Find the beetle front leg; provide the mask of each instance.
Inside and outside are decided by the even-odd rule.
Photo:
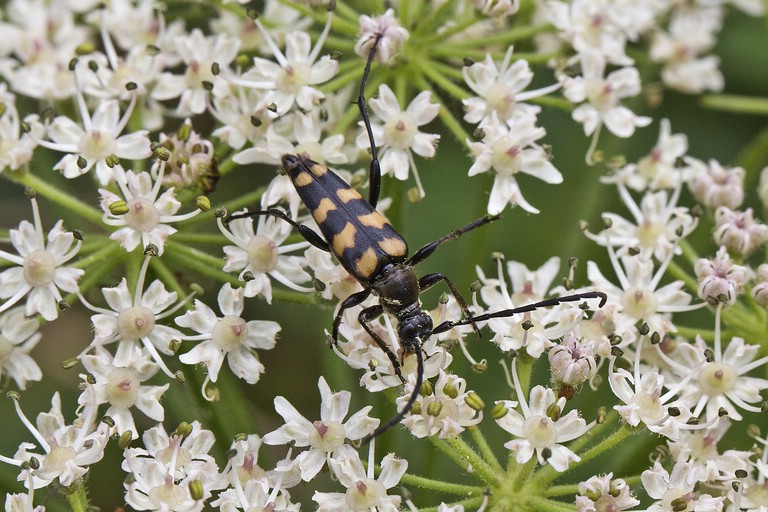
[[[376,343],[387,355],[393,366],[395,374],[404,384],[405,381],[401,372],[401,365],[396,355],[385,341],[367,323],[374,320],[383,314],[383,308],[380,304],[363,309],[360,313],[358,317],[359,322],[366,331]]]

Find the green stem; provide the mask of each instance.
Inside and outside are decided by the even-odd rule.
[[[579,493],[578,484],[569,484],[565,485],[557,485],[549,487],[545,492],[545,496],[550,498],[560,496],[573,496]]]
[[[751,115],[768,116],[768,98],[721,94],[707,94],[700,97],[700,103],[702,107],[714,110],[719,110],[736,113]]]
[[[493,474],[490,469],[474,451],[461,441],[457,443],[454,441],[459,438],[445,439],[440,439],[433,437],[428,438],[436,447],[453,461],[457,466],[466,471],[470,468],[472,469],[471,474],[484,483],[495,482],[497,478]]]
[[[84,482],[82,479],[77,479],[74,483],[67,487],[62,489],[61,491],[65,496],[70,506],[72,512],[87,512],[90,506]]]
[[[226,245],[228,242],[227,238],[221,234],[211,233],[200,233],[178,232],[173,235],[174,241],[181,243],[188,243],[209,244],[218,245],[216,246]]]
[[[601,440],[599,443],[580,455],[581,460],[574,462],[569,465],[568,470],[570,471],[588,462],[607,451],[616,447],[626,440],[629,436],[634,434],[633,429],[623,425],[609,436]],[[541,487],[546,488],[550,482],[562,475],[550,466],[541,469],[535,476],[536,483]]]
[[[172,272],[161,258],[153,258],[150,262],[150,266],[160,280],[169,288],[176,293],[178,299],[183,299],[187,293],[181,285],[173,271]]]
[[[103,226],[102,217],[102,212],[79,200],[58,188],[53,184],[44,180],[36,175],[26,172],[7,173],[7,175],[19,184],[30,187],[40,195],[62,206],[66,209],[91,222],[99,226]]]
[[[465,485],[436,480],[406,473],[401,479],[401,483],[407,485],[416,486],[420,488],[446,493],[459,496],[471,496],[482,495],[486,487]]]
[[[439,87],[452,96],[459,100],[466,99],[469,95],[466,90],[447,79],[442,73],[436,69],[434,64],[428,59],[421,58],[414,61],[422,73],[426,76]]]
[[[676,334],[688,339],[694,339],[697,335],[702,337],[706,341],[710,342],[714,340],[714,330],[704,329],[699,328],[695,327],[690,327],[678,325],[676,327]]]
[[[472,438],[484,459],[492,468],[500,473],[504,472],[504,468],[503,468],[493,452],[493,451],[483,434],[480,428],[470,428],[469,431]]]
[[[678,280],[682,281],[687,289],[693,293],[697,293],[698,289],[698,285],[696,279],[688,274],[685,270],[672,260],[669,265],[667,271],[671,276]]]
[[[567,504],[560,502],[553,501],[548,499],[537,496],[532,496],[528,499],[531,506],[528,510],[534,510],[538,512],[572,512],[576,509],[574,505]]]
[[[242,286],[243,283],[238,280],[237,276],[223,271],[224,261],[220,258],[212,256],[206,253],[169,240],[166,244],[166,250],[163,257],[178,263],[181,267],[189,269],[222,282],[228,282],[234,286]]]

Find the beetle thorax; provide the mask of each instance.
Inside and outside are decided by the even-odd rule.
[[[399,263],[386,266],[372,284],[372,288],[375,294],[379,296],[380,302],[386,311],[397,317],[401,317],[403,310],[414,308],[419,308],[419,292],[418,277],[411,266]]]

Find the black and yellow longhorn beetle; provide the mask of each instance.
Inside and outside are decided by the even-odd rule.
[[[352,294],[342,302],[333,322],[332,341],[336,344],[343,312],[362,303],[373,293],[379,298],[379,304],[363,309],[358,315],[359,323],[390,359],[396,375],[405,383],[400,371],[405,354],[415,354],[417,359],[417,374],[414,388],[405,406],[389,421],[363,441],[367,442],[401,421],[414,405],[423,381],[424,367],[422,345],[431,335],[447,331],[455,326],[471,324],[479,335],[478,322],[532,311],[539,308],[586,299],[600,299],[600,308],[607,298],[603,292],[589,292],[553,298],[516,308],[473,316],[460,292],[443,273],[431,273],[419,278],[413,267],[425,260],[440,246],[476,228],[496,220],[499,216],[485,216],[422,247],[409,258],[407,243],[385,218],[375,210],[380,188],[380,171],[376,148],[366,108],[364,90],[380,35],[371,48],[362,79],[357,102],[370,142],[372,157],[370,169],[370,193],[368,201],[326,166],[313,161],[306,154],[282,155],[282,165],[322,233],[322,237],[308,226],[296,222],[282,210],[274,208],[235,215],[228,219],[267,215],[282,219],[292,225],[310,244],[335,256],[341,264],[363,287],[362,291]],[[440,282],[444,282],[458,302],[465,317],[458,321],[446,321],[435,327],[430,316],[421,306],[420,293]],[[385,313],[397,319],[397,332],[401,350],[400,358],[368,323]]]

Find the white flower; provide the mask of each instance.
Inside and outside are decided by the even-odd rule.
[[[206,110],[208,95],[221,96],[229,94],[229,84],[219,75],[214,75],[212,68],[214,63],[222,69],[227,68],[237,55],[240,44],[238,39],[223,34],[206,37],[200,29],[193,29],[191,33],[173,38],[176,52],[186,65],[185,74],[175,75],[167,72],[162,74],[152,92],[152,97],[158,100],[165,100],[180,97],[176,111],[181,115],[200,114]]]
[[[523,92],[530,84],[534,76],[526,59],[518,59],[511,63],[513,48],[511,45],[507,50],[503,61],[498,67],[488,53],[483,62],[477,62],[462,68],[462,75],[469,88],[479,96],[462,100],[465,110],[464,120],[473,124],[479,123],[482,128],[494,112],[499,120],[512,126],[520,118],[534,118],[541,110],[539,106],[525,104],[521,102],[541,96],[560,88],[560,84],[531,91]]]
[[[89,29],[75,21],[75,16],[71,9],[63,4],[50,5],[46,0],[8,1],[4,7],[4,21],[0,23],[0,32],[2,36],[3,58],[10,54],[15,58],[4,58],[0,60],[0,73],[17,93],[43,100],[56,101],[69,99],[76,91],[74,76],[68,65],[80,46],[89,42]]]
[[[688,150],[688,141],[685,134],[671,134],[671,125],[668,119],[661,119],[658,141],[649,154],[643,157],[636,163],[626,165],[612,176],[601,178],[603,183],[622,183],[634,190],[643,191],[647,188],[653,190],[668,188],[676,188],[688,179],[689,172],[678,166],[678,161],[683,158]]]
[[[130,408],[135,407],[154,421],[162,422],[164,418],[164,410],[159,400],[170,385],[167,383],[161,386],[151,386],[143,383],[156,374],[159,368],[147,354],[143,353],[139,346],[133,345],[133,358],[122,361],[122,366],[117,366],[112,355],[101,346],[97,346],[93,354],[81,355],[80,360],[90,377],[84,380],[85,385],[92,388],[92,393],[89,389],[81,394],[78,401],[80,405],[98,406],[103,403],[108,403],[109,407],[105,414],[114,420],[114,431],[119,435],[130,431],[133,439],[138,438],[138,432]],[[91,385],[90,378],[95,381]]]
[[[664,394],[665,378],[657,369],[648,369],[641,366],[642,345],[644,337],[640,337],[635,352],[634,362],[631,372],[623,368],[615,369],[616,357],[610,360],[608,381],[612,392],[623,404],[614,406],[624,421],[634,428],[642,423],[651,431],[671,439],[678,439],[680,429],[690,427],[685,423],[690,419],[691,414],[686,404],[677,398],[682,389],[690,380],[690,377],[672,386],[666,385],[670,389]],[[668,411],[673,408],[677,411],[674,416]]]
[[[618,286],[605,278],[596,263],[589,261],[587,266],[588,276],[593,287],[607,294],[609,303],[614,302],[620,304],[621,308],[614,318],[616,323],[615,328],[617,332],[636,333],[635,324],[640,321],[647,323],[651,331],[655,331],[662,335],[666,333],[675,332],[676,328],[669,317],[670,313],[686,311],[699,308],[703,305],[690,305],[692,297],[683,289],[684,282],[677,280],[661,286],[660,282],[672,257],[672,253],[661,263],[654,273],[654,262],[638,255],[618,257],[609,244],[609,255],[619,282]]]
[[[354,52],[363,59],[367,57],[374,43],[378,38],[376,58],[381,62],[389,62],[399,53],[409,36],[408,32],[395,17],[393,9],[389,8],[383,15],[376,17],[361,15],[359,19],[360,29],[360,36],[355,45]]]
[[[223,316],[219,318],[212,309],[199,300],[195,301],[194,309],[175,319],[176,324],[198,331],[198,335],[183,338],[201,342],[192,349],[179,357],[181,362],[187,364],[202,364],[206,366],[208,375],[206,380],[216,381],[225,357],[234,374],[250,384],[256,384],[264,370],[264,366],[259,360],[257,349],[268,350],[275,346],[277,334],[281,329],[278,323],[271,321],[247,321],[242,318],[244,306],[244,292],[243,288],[233,289],[227,282],[218,293],[218,303]]]
[[[416,403],[419,408],[419,413],[411,413],[402,422],[416,437],[420,438],[438,435],[443,439],[458,436],[467,427],[479,424],[482,420],[483,415],[469,406],[466,399],[473,392],[466,389],[466,380],[453,374],[446,373],[441,369],[431,395],[418,395]],[[405,386],[404,393],[396,401],[399,411],[408,400],[413,390],[413,379],[409,379],[409,384]]]
[[[609,244],[618,249],[616,255],[623,256],[631,253],[638,253],[644,258],[654,257],[659,261],[663,261],[672,255],[681,253],[678,241],[692,232],[698,224],[698,218],[692,215],[687,207],[677,206],[682,186],[677,186],[670,196],[665,190],[655,192],[647,191],[641,200],[640,205],[636,204],[626,187],[621,183],[617,183],[619,195],[634,219],[628,220],[616,214],[610,213],[603,213],[604,224],[606,219],[610,227],[596,234],[585,231],[586,236],[603,246]]]
[[[725,206],[732,209],[738,208],[744,200],[744,184],[746,172],[743,167],[725,167],[712,158],[706,163],[688,156],[685,161],[690,167],[692,177],[688,184],[691,192],[698,202],[709,208],[714,209],[720,206]]]
[[[0,83],[0,106],[4,110],[0,116],[0,174],[6,169],[17,170],[28,163],[32,158],[34,149],[37,144],[34,139],[41,137],[40,132],[34,137],[27,133],[22,133],[18,112],[15,102],[15,95],[8,92],[6,83]],[[29,122],[30,128],[39,132],[41,131],[40,123]]]
[[[522,414],[515,409],[517,402],[505,400],[496,401],[507,406],[507,414],[496,420],[501,427],[516,438],[504,444],[505,448],[515,452],[516,463],[525,464],[536,453],[539,464],[550,464],[555,471],[564,472],[571,462],[577,462],[581,458],[560,443],[576,439],[588,431],[594,423],[587,425],[575,410],[559,416],[557,420],[552,420],[548,415],[550,408],[555,407],[562,411],[566,403],[566,397],[556,398],[552,390],[538,385],[531,390],[529,404],[526,404],[518,386],[517,386]]]
[[[483,127],[485,136],[481,142],[466,141],[472,153],[474,161],[468,172],[469,176],[493,170],[495,174],[487,210],[489,214],[499,214],[508,204],[517,205],[531,213],[540,212],[523,198],[516,177],[518,173],[528,174],[549,184],[560,184],[563,180],[562,174],[549,162],[549,155],[536,141],[545,135],[545,129],[535,126],[535,118],[530,116],[521,117],[511,128],[500,122],[494,111]]]
[[[177,292],[168,292],[160,280],[155,280],[144,291],[144,283],[150,258],[146,257],[141,269],[133,298],[127,286],[127,281],[124,277],[118,286],[111,288],[102,288],[104,297],[110,309],[96,307],[90,304],[80,295],[80,299],[87,308],[97,313],[91,317],[94,329],[94,338],[83,354],[91,348],[114,342],[120,342],[114,363],[118,366],[125,366],[135,359],[134,345],[140,343],[169,377],[174,378],[173,374],[164,363],[159,352],[169,355],[173,355],[172,341],[183,339],[182,333],[173,327],[161,325],[158,321],[168,317],[182,306],[185,302],[176,303]]]
[[[650,117],[638,116],[626,107],[620,104],[621,99],[638,95],[641,90],[639,71],[633,67],[625,67],[605,75],[606,60],[595,52],[589,52],[581,55],[582,76],[562,78],[563,88],[566,98],[574,104],[581,104],[572,111],[572,118],[583,125],[586,136],[593,135],[603,125],[616,136],[624,138],[630,137],[637,127],[647,126],[651,121]]]
[[[399,102],[393,92],[385,83],[379,87],[378,96],[369,101],[371,110],[384,124],[372,122],[371,127],[377,146],[383,146],[380,157],[382,175],[390,174],[401,181],[408,178],[409,171],[413,169],[418,189],[423,198],[424,192],[419,179],[412,153],[415,153],[425,158],[433,158],[436,152],[435,148],[440,136],[439,134],[429,134],[418,131],[420,127],[432,121],[439,113],[440,105],[431,103],[431,91],[423,91],[416,96],[404,111],[400,108]],[[368,150],[370,143],[367,134],[363,129],[357,136],[356,143],[359,148]]]
[[[315,87],[329,80],[338,73],[339,63],[327,55],[318,60],[319,53],[330,29],[331,13],[329,14],[325,29],[312,49],[309,33],[299,31],[290,32],[285,37],[285,55],[278,47],[272,38],[257,18],[256,23],[277,62],[254,56],[254,66],[239,77],[230,78],[231,83],[248,88],[254,88],[267,91],[264,100],[265,104],[274,104],[276,113],[281,116],[287,113],[295,103],[302,111],[312,111],[326,96]]]
[[[23,442],[14,457],[18,461],[28,461],[33,457],[39,460],[39,468],[32,470],[32,484],[34,488],[44,487],[56,480],[63,486],[69,486],[86,474],[89,466],[101,460],[109,438],[109,428],[104,422],[97,422],[97,407],[84,407],[73,424],[67,425],[61,410],[61,399],[57,391],[51,401],[51,410],[47,413],[40,413],[37,418],[37,428],[35,428],[22,412],[17,400],[13,400],[17,414],[27,428],[33,435],[42,449],[42,454],[30,452],[36,445]]]
[[[584,512],[609,511],[617,512],[637,506],[641,503],[632,495],[631,490],[626,481],[620,478],[612,480],[613,474],[609,473],[604,475],[596,475],[578,484],[579,493],[576,497],[575,503],[577,512]]]
[[[342,164],[347,162],[349,158],[343,153],[344,136],[340,134],[323,136],[323,123],[321,122],[319,110],[316,109],[307,114],[297,112],[284,116],[292,118],[292,128],[286,135],[279,132],[276,124],[270,125],[265,134],[265,139],[255,142],[254,145],[234,155],[233,159],[237,164],[262,163],[278,164],[284,154],[306,154],[313,160],[322,164]]]
[[[373,478],[374,460],[369,460],[367,473],[357,452],[350,445],[345,445],[339,448],[337,457],[328,462],[341,485],[347,488],[346,493],[327,493],[315,492],[312,499],[318,503],[318,511],[333,512],[340,510],[347,510],[357,512],[361,512],[374,510],[380,512],[398,512],[401,500],[401,496],[387,496],[387,490],[396,486],[407,469],[408,464],[405,460],[397,458],[392,453],[385,456],[381,463],[381,471],[377,479]]]
[[[16,265],[0,273],[0,298],[7,299],[0,307],[0,313],[4,312],[28,295],[25,306],[25,312],[28,317],[39,313],[45,320],[52,321],[58,317],[58,303],[63,300],[60,290],[71,293],[78,292],[77,282],[84,272],[82,269],[62,266],[76,255],[82,246],[82,241],[78,240],[72,248],[75,236],[63,229],[63,221],[59,220],[48,234],[46,243],[37,201],[33,197],[32,202],[34,225],[26,220],[21,222],[18,229],[10,229],[10,240],[19,255],[0,250],[0,257]]]
[[[29,352],[38,344],[43,335],[38,332],[40,324],[35,318],[26,317],[23,307],[18,307],[0,314],[0,378],[5,379],[10,378],[14,380],[19,389],[25,390],[28,382],[42,380],[42,371],[33,358],[29,356]]]
[[[718,419],[721,409],[725,410],[730,418],[736,422],[742,419],[739,409],[751,412],[760,412],[760,405],[765,399],[761,394],[762,390],[768,389],[768,379],[748,376],[748,372],[768,364],[768,356],[755,359],[761,346],[746,344],[742,338],[732,337],[723,351],[719,335],[715,341],[713,360],[707,355],[709,347],[698,335],[695,344],[682,344],[677,348],[684,361],[674,363],[672,370],[678,380],[690,380],[691,384],[683,388],[681,398],[691,409],[694,415],[698,416],[704,412],[708,420]]]
[[[138,160],[148,158],[152,154],[147,130],[140,130],[122,135],[131,116],[135,102],[135,94],[121,118],[118,100],[106,100],[99,103],[92,116],[85,106],[84,100],[78,102],[80,109],[79,113],[82,125],[65,116],[56,116],[48,128],[48,132],[51,142],[42,140],[37,142],[42,146],[60,152],[68,153],[54,166],[54,170],[60,170],[66,178],[75,178],[86,173],[95,167],[96,177],[102,186],[107,185],[115,178],[113,170],[107,160],[115,157],[125,159]]]
[[[246,218],[233,219],[226,227],[221,217],[217,219],[219,229],[234,245],[226,245],[223,249],[227,259],[223,271],[239,271],[240,280],[248,271],[249,277],[245,284],[245,297],[262,295],[269,304],[272,300],[272,288],[270,276],[284,285],[294,290],[304,292],[314,292],[314,287],[302,287],[297,284],[311,280],[310,275],[305,271],[303,258],[285,255],[287,252],[308,248],[309,242],[301,242],[281,246],[291,233],[292,227],[284,220],[262,215],[255,220],[257,226],[254,232],[254,219]]]
[[[190,424],[184,424],[180,427],[181,431],[169,436],[161,424],[144,432],[142,439],[146,448],[130,448],[125,450],[122,470],[131,473],[132,478],[125,481],[126,492],[125,497],[127,504],[137,510],[163,510],[167,512],[194,512],[202,510],[212,491],[221,488],[215,461],[208,453],[215,441],[213,434],[209,431],[202,429],[199,422],[195,421]],[[190,487],[194,481],[199,485],[200,497],[192,496]]]
[[[110,235],[110,239],[118,241],[127,252],[133,251],[141,242],[145,249],[150,243],[157,247],[158,255],[162,255],[164,251],[164,244],[168,237],[178,231],[167,224],[188,219],[202,213],[199,209],[180,215],[175,215],[182,205],[175,197],[175,189],[172,187],[160,194],[165,163],[161,161],[159,175],[154,182],[150,174],[146,172],[136,173],[130,170],[125,173],[119,166],[115,168],[116,180],[124,199],[108,190],[99,188],[101,196],[101,207],[104,212],[102,219],[107,226],[122,227]],[[113,210],[113,204],[121,204],[124,202],[126,212]]]
[[[722,511],[725,497],[713,497],[708,494],[701,494],[699,490],[699,482],[690,477],[691,467],[690,463],[680,462],[676,463],[670,474],[659,462],[655,462],[653,469],[644,471],[641,475],[641,479],[644,489],[652,499],[659,500],[647,508],[647,512],[670,512],[681,510],[680,506],[685,506],[684,510],[692,510],[714,512]]]
[[[299,454],[295,460],[301,471],[301,478],[305,481],[310,481],[316,476],[327,462],[336,458],[347,439],[354,441],[359,440],[372,433],[379,424],[379,420],[367,416],[372,406],[365,407],[343,422],[344,418],[348,413],[351,395],[348,391],[332,393],[324,378],[320,377],[318,384],[321,396],[321,419],[312,422],[303,416],[282,396],[275,397],[275,408],[285,421],[285,425],[263,436],[263,443],[272,445],[294,443],[298,447],[309,447],[309,449]]]
[[[528,313],[507,317],[490,319],[487,323],[494,335],[491,339],[504,352],[524,350],[530,357],[538,358],[548,349],[555,345],[554,341],[564,335],[584,313],[576,307],[562,306],[564,307],[543,308]],[[514,308],[542,300],[551,292],[550,287],[560,268],[560,258],[554,257],[548,260],[537,270],[529,270],[525,265],[513,261],[508,263],[507,268],[511,282],[511,291],[507,288],[501,258],[497,263],[498,278],[487,278],[479,267],[476,270],[483,286],[479,292],[484,303],[488,305],[487,312],[491,313]]]

